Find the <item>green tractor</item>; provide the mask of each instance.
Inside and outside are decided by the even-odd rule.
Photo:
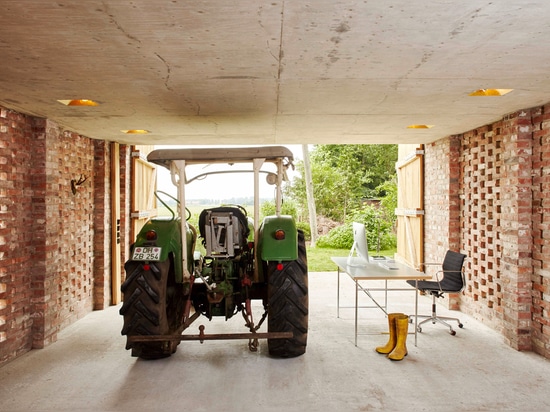
[[[272,147],[167,149],[155,150],[149,154],[148,161],[167,168],[171,173],[172,183],[177,186],[177,211],[172,211],[172,217],[153,218],[145,224],[131,248],[131,259],[125,263],[126,278],[121,287],[124,297],[120,313],[124,319],[122,334],[127,336],[126,349],[131,349],[132,356],[148,359],[164,358],[174,353],[179,343],[186,340],[247,339],[250,351],[257,351],[259,339],[267,339],[269,354],[275,357],[295,357],[305,353],[308,333],[308,293],[307,262],[304,233],[298,230],[292,216],[281,215],[282,197],[282,184],[286,179],[286,170],[294,165],[292,152],[282,145]],[[210,174],[251,172],[254,176],[254,217],[248,216],[244,207],[228,205],[203,210],[199,217],[198,229],[188,222],[191,215],[185,204],[185,186],[191,182],[204,179]],[[183,333],[200,315],[207,318],[224,317],[226,321],[241,312],[248,332],[229,334],[207,334],[202,324],[197,335]],[[267,183],[275,186],[276,215],[267,217],[259,224],[259,192],[260,176],[265,174]],[[195,166],[228,165],[229,170],[207,172],[189,176],[189,169]],[[252,312],[252,300],[261,301],[264,310],[260,320],[256,325]],[[267,317],[267,332],[258,332]],[[245,168],[234,171],[235,164]],[[197,247],[197,237],[204,247]]]

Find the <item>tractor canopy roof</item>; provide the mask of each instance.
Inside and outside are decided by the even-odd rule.
[[[286,159],[288,163],[292,164],[293,158],[292,152],[287,148],[283,146],[263,146],[259,147],[207,148],[166,149],[158,149],[151,152],[147,157],[148,161],[170,169],[171,162],[175,160],[184,160],[187,165],[197,164],[230,163],[247,163],[251,162],[255,159],[265,159],[266,162],[275,162],[281,159]]]

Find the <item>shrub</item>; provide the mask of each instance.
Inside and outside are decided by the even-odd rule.
[[[316,247],[323,248],[348,249],[352,247],[353,243],[353,236],[352,223],[346,223],[331,230],[330,230],[328,234],[319,237],[316,243]]]
[[[275,201],[264,201],[261,205],[260,209],[260,213],[262,217],[275,215],[276,209],[275,205]],[[295,203],[290,201],[285,201],[282,205],[281,210],[281,214],[285,215],[289,215],[297,219],[297,209]]]
[[[380,250],[385,250],[395,248],[396,244],[396,237],[393,231],[393,220],[385,220],[379,210],[372,206],[367,206],[362,209],[353,213],[348,220],[344,224],[333,229],[326,235],[320,237],[317,242],[317,246],[321,248],[338,248],[342,249],[351,248],[353,244],[353,235],[352,222],[357,222],[365,224],[366,234],[368,245],[370,250],[376,250],[378,246],[378,241],[380,238]]]
[[[311,240],[311,231],[309,223],[305,222],[297,222],[296,225],[297,229],[301,229],[304,233],[305,239],[307,241]]]

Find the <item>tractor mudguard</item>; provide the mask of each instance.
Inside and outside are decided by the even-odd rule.
[[[284,215],[278,216],[269,216],[265,218],[259,229],[259,239],[258,243],[261,260],[266,261],[275,261],[279,262],[296,260],[298,257],[298,238],[296,225],[292,216]],[[284,232],[284,237],[279,239],[276,237],[276,233],[281,230]]]
[[[132,251],[139,246],[156,246],[161,248],[161,252],[159,261],[165,261],[171,253],[174,255],[174,259],[175,279],[177,283],[183,283],[182,257],[181,236],[181,224],[179,219],[151,219],[142,228],[136,238],[136,241],[132,247]],[[195,231],[187,224],[187,245],[188,269],[192,274],[193,268],[193,254],[196,237]],[[147,233],[151,231],[155,231],[157,235],[156,240],[147,240]]]

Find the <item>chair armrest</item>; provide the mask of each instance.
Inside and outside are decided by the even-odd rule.
[[[417,270],[420,270],[420,268],[424,269],[421,271],[426,272],[426,267],[429,266],[437,266],[441,267],[442,265],[442,263],[430,262],[422,262],[424,263],[420,263],[417,267]]]
[[[448,271],[442,270],[440,270],[435,273],[436,280],[438,284],[441,293],[442,292],[443,294],[443,289],[442,291],[439,275],[440,273],[443,274],[447,272],[450,272],[455,273],[459,271],[455,270],[446,270]],[[462,290],[465,286],[465,279],[464,266],[460,271],[462,279]]]

